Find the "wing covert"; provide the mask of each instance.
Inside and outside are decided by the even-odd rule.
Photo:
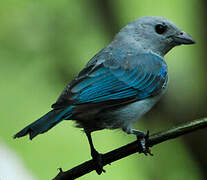
[[[130,99],[141,100],[149,97],[154,96],[160,93],[167,82],[167,67],[164,61],[159,56],[152,54],[142,54],[135,56],[127,56],[121,59],[111,59],[104,62],[96,66],[96,64],[88,69],[84,69],[74,81],[68,87],[67,92],[58,102],[52,106],[56,108],[56,107],[61,106],[61,99],[73,104],[97,103],[116,100],[122,100],[124,101]],[[65,101],[62,101],[63,106]]]

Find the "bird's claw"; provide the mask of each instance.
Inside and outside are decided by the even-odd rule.
[[[107,172],[103,169],[102,158],[102,154],[98,153],[97,151],[93,151],[91,154],[94,162],[95,169],[98,175],[100,175],[103,171],[104,173]]]
[[[147,144],[149,143],[147,143],[149,139],[149,131],[147,131],[147,133],[142,136],[137,136],[138,144],[138,150],[139,148],[138,152],[140,153],[144,153],[145,155],[149,155],[148,154],[152,156],[153,156],[153,155],[150,150]]]

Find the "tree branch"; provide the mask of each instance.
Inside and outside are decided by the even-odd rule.
[[[207,127],[207,118],[202,118],[204,119],[200,119],[189,122],[183,124],[170,129],[169,130],[154,134],[150,136],[147,145],[150,147],[163,142],[183,135],[197,130],[200,129]],[[113,162],[117,160],[121,159],[139,151],[138,146],[137,140],[133,142],[128,144],[105,154],[103,154],[102,159],[103,157],[102,162],[104,166]],[[64,172],[63,172],[61,168],[59,174],[52,180],[73,180],[90,172],[96,169],[94,165],[93,160],[89,160],[69,170]]]

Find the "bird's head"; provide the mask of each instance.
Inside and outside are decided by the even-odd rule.
[[[164,56],[169,50],[178,45],[185,44],[194,44],[195,42],[190,35],[183,31],[172,22],[166,18],[153,16],[144,16],[133,21],[128,24],[117,34],[116,39],[126,40],[131,41],[136,44],[140,47],[158,54],[162,56]]]

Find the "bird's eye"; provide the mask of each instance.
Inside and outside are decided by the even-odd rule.
[[[167,29],[167,26],[162,24],[157,24],[155,27],[155,29],[156,33],[161,34],[165,33]]]

